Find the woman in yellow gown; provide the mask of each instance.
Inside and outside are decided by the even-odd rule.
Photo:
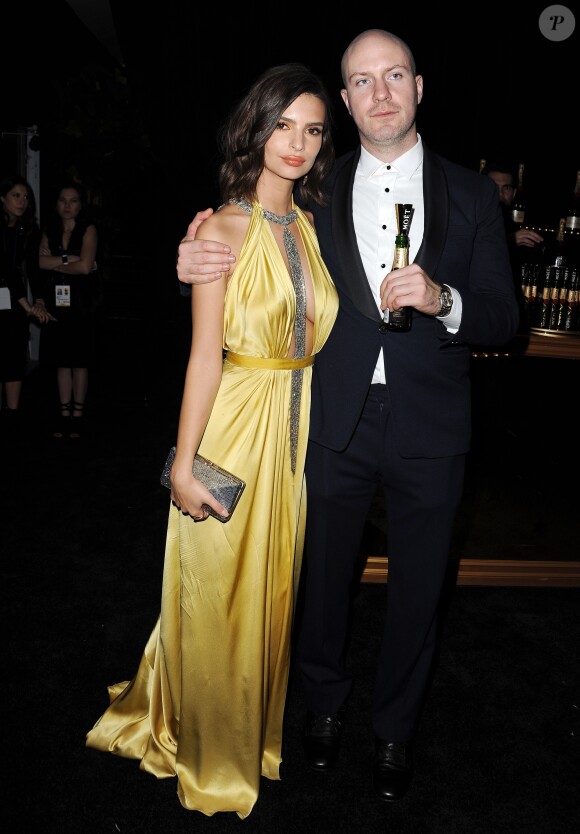
[[[140,760],[140,767],[160,778],[177,776],[178,795],[183,807],[209,815],[228,810],[246,818],[257,800],[261,776],[279,780],[283,719],[290,660],[290,636],[302,555],[306,502],[304,468],[309,422],[312,363],[328,336],[338,311],[337,293],[320,255],[311,215],[294,206],[294,188],[303,200],[323,201],[323,181],[334,159],[329,126],[329,102],[321,81],[301,64],[286,64],[264,72],[231,114],[220,135],[223,154],[219,180],[225,204],[203,224],[203,237],[227,242],[238,259],[230,277],[192,288],[192,344],[185,382],[173,468],[160,615],[133,679],[109,687],[111,704],[87,735],[87,746]],[[225,524],[208,515],[204,503],[223,513],[223,508],[191,473],[192,460],[197,451],[247,482],[238,506]]]

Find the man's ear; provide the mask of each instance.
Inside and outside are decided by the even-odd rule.
[[[420,103],[423,97],[423,79],[421,75],[417,75],[415,81],[416,79],[417,97],[417,102]]]

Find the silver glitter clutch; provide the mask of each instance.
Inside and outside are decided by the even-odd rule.
[[[203,508],[211,515],[220,521],[226,523],[230,518],[246,485],[244,481],[205,458],[196,454],[193,462],[192,473],[229,512],[228,516],[218,515],[212,508],[204,503]],[[176,449],[174,445],[170,451],[161,475],[161,484],[171,490],[170,475]]]

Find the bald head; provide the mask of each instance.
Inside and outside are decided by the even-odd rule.
[[[413,55],[408,45],[399,37],[385,30],[379,29],[368,29],[356,36],[347,47],[343,54],[341,62],[341,73],[344,86],[347,87],[347,77],[349,73],[348,67],[350,56],[361,47],[375,45],[382,41],[389,41],[399,46],[407,56],[411,73],[416,76],[416,67]]]
[[[403,40],[389,32],[378,29],[372,29],[359,34],[344,51],[341,68],[344,84],[341,96],[357,127],[362,146],[377,158],[385,162],[393,161],[417,143],[416,112],[423,95],[423,78],[416,74],[415,64],[411,51]]]

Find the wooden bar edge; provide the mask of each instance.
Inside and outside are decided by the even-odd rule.
[[[456,584],[462,586],[515,586],[556,587],[580,587],[580,561],[559,561],[471,559],[466,558],[459,561],[457,572]],[[388,558],[384,556],[368,556],[361,577],[361,583],[382,583],[388,581]]]

